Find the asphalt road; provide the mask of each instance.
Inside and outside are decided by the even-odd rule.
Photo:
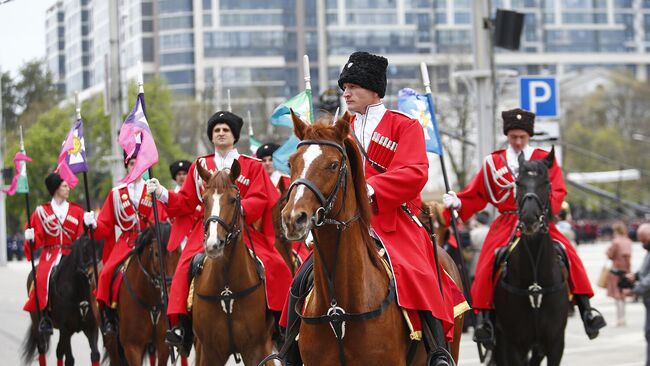
[[[603,366],[607,365],[626,366],[645,366],[645,340],[643,334],[643,324],[645,317],[645,310],[642,303],[627,303],[627,326],[616,327],[614,300],[606,298],[605,291],[594,286],[597,293],[591,303],[603,313],[609,324],[597,339],[590,341],[585,334],[580,319],[576,316],[569,319],[566,334],[566,345],[563,360],[563,365],[574,365]],[[28,326],[29,316],[21,310],[26,297],[24,282],[30,267],[28,262],[10,262],[8,266],[0,268],[0,365],[21,365],[20,354],[20,347]],[[604,253],[606,248],[606,243],[579,246],[578,251],[594,284],[605,261]],[[460,365],[472,366],[480,365],[475,345],[471,340],[471,333],[466,333],[462,341]],[[85,337],[81,334],[76,334],[72,340],[75,357],[77,365],[90,365],[90,353]],[[633,269],[637,269],[646,253],[637,242],[634,247],[633,261]],[[55,331],[52,341],[52,348],[48,356],[48,365],[56,365],[54,350],[58,337]]]

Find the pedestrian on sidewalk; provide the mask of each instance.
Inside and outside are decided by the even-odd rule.
[[[610,245],[607,250],[606,255],[612,262],[612,270],[622,271],[624,273],[629,273],[631,270],[631,264],[632,242],[628,236],[627,227],[621,220],[613,224],[614,236]],[[619,280],[617,276],[610,272],[608,275],[607,288],[607,296],[615,299],[617,314],[617,326],[621,327],[626,325],[625,314],[625,296],[618,284]]]
[[[647,345],[646,350],[646,366],[650,366],[650,223],[645,223],[640,225],[637,231],[637,238],[642,243],[643,247],[647,252],[641,267],[637,273],[628,273],[627,278],[633,284],[631,292],[642,297],[646,311],[645,328],[644,328]]]

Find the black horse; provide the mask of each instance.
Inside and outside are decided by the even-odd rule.
[[[519,157],[519,173],[516,183],[516,196],[520,236],[512,241],[508,257],[498,279],[494,298],[496,321],[496,347],[492,358],[499,366],[540,365],[542,358],[547,357],[547,366],[560,365],[564,347],[564,334],[570,305],[567,290],[567,269],[562,258],[562,253],[556,246],[549,233],[548,226],[551,218],[550,201],[551,188],[548,170],[555,161],[553,149],[545,159],[525,161],[521,153]]]
[[[70,341],[72,334],[83,331],[87,338],[91,351],[91,361],[93,365],[99,365],[100,355],[98,348],[98,328],[95,314],[96,308],[95,300],[92,291],[94,287],[93,270],[93,246],[95,246],[95,253],[101,253],[102,242],[92,241],[85,234],[72,243],[70,253],[62,258],[60,262],[54,269],[50,277],[48,306],[54,327],[58,329],[60,334],[56,354],[58,360],[65,360],[65,366],[75,365]],[[49,349],[49,336],[39,334],[37,317],[35,313],[31,313],[31,325],[28,330],[22,346],[22,356],[25,364],[30,363],[36,355],[36,350],[43,358]],[[31,272],[27,282],[28,290],[34,277]]]

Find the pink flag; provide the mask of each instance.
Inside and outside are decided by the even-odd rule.
[[[83,131],[83,121],[79,118],[75,123],[69,132],[63,144],[59,155],[57,167],[55,172],[60,174],[61,178],[69,184],[70,188],[74,188],[78,182],[78,179],[75,175],[75,173],[88,171],[84,142]]]
[[[19,185],[19,181],[22,179],[25,181],[23,185],[26,186],[27,175],[26,174],[26,169],[22,169],[21,162],[30,162],[33,160],[21,151],[20,151],[15,154],[14,161],[15,172],[16,172],[12,180],[10,187],[2,189],[2,192],[7,194],[12,197],[16,192]]]
[[[145,115],[144,98],[143,93],[139,93],[134,108],[124,122],[120,130],[118,141],[127,154],[127,162],[131,157],[135,157],[135,164],[131,172],[126,175],[121,181],[128,184],[138,179],[145,171],[158,162],[158,154],[154,140]]]

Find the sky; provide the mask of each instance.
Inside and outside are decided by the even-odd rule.
[[[19,69],[25,62],[45,56],[45,13],[48,8],[55,3],[55,0],[13,0],[0,5],[0,68],[3,72],[9,70],[15,77]]]

